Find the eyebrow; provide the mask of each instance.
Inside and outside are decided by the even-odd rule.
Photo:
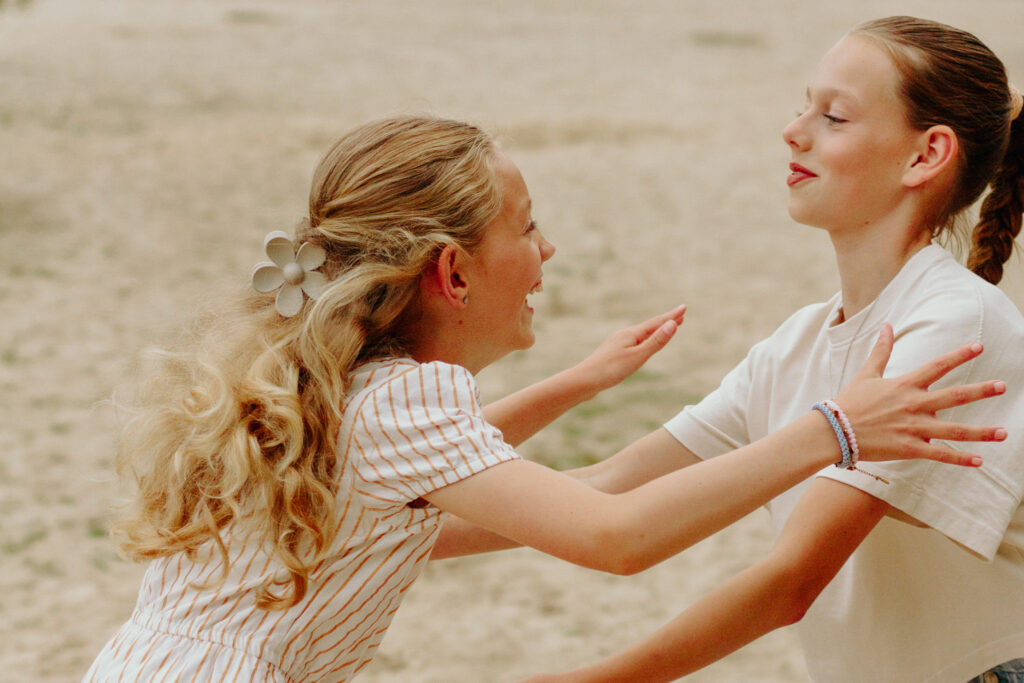
[[[818,95],[827,98],[842,98],[848,100],[853,103],[857,103],[857,99],[850,91],[834,88],[830,88],[826,87],[819,90]],[[805,91],[805,96],[807,100],[811,100],[811,88],[808,86]]]

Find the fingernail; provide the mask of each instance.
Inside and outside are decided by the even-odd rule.
[[[973,456],[970,461],[971,466],[980,467],[983,463],[983,458],[980,456]]]
[[[1003,394],[1006,390],[1006,384],[1001,381],[997,381],[993,383],[993,388],[996,394]]]
[[[975,342],[970,345],[971,352],[972,351],[976,353],[980,353],[983,349],[983,347],[981,343]]]
[[[1007,432],[1004,428],[999,428],[995,430],[994,435],[995,440],[999,440],[1000,441],[1004,440],[1007,436]]]

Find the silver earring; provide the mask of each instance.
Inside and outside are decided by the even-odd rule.
[[[464,296],[463,301],[462,299],[463,304],[468,304],[468,299],[469,301],[468,295],[466,296]]]

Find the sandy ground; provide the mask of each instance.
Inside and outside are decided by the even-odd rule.
[[[676,342],[636,377],[561,419],[522,451],[561,468],[610,454],[710,390],[747,349],[799,305],[826,298],[836,287],[830,248],[822,234],[792,223],[785,212],[787,152],[778,131],[802,104],[804,86],[819,56],[849,27],[864,19],[896,13],[921,14],[972,29],[1001,55],[1019,84],[1024,80],[1024,5],[1017,0],[951,0],[831,2],[708,0],[626,2],[301,0],[289,3],[260,1],[25,0],[0,3],[0,597],[0,679],[39,682],[76,680],[132,607],[142,568],[119,560],[106,534],[109,505],[119,495],[110,460],[117,420],[103,401],[123,378],[138,349],[166,338],[208,297],[244,283],[268,229],[289,228],[303,214],[311,170],[333,137],[361,121],[396,112],[432,112],[475,121],[499,133],[531,185],[537,219],[558,248],[537,301],[538,346],[489,368],[479,378],[486,397],[496,397],[575,361],[617,327],[686,301],[691,311]],[[365,681],[499,681],[592,660],[649,631],[767,551],[771,543],[764,514],[758,513],[682,555],[633,578],[608,577],[523,550],[432,565],[410,594]],[[794,634],[779,631],[691,678],[695,681],[800,681],[805,675]],[[1015,260],[1005,287],[1024,303],[1024,268]]]

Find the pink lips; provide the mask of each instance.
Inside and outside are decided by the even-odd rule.
[[[787,185],[791,187],[807,179],[817,177],[816,175],[804,167],[795,163],[790,163],[789,167],[791,172],[787,179]]]

